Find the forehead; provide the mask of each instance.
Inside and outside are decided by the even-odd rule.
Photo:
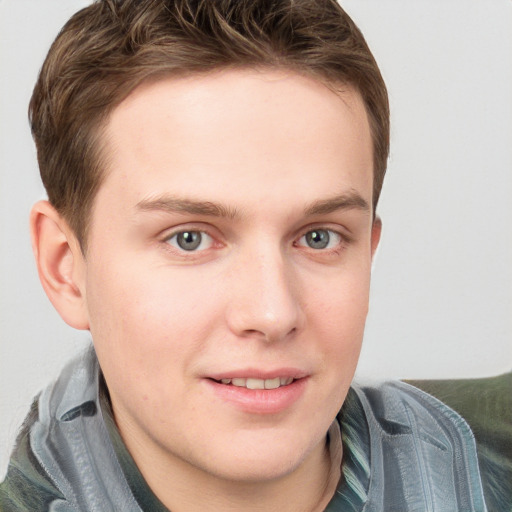
[[[271,198],[273,190],[280,193],[292,184],[297,193],[326,194],[334,186],[342,192],[355,187],[361,189],[361,195],[371,192],[373,160],[369,125],[363,102],[358,92],[347,86],[336,92],[319,81],[291,72],[275,70],[232,70],[182,78],[168,78],[140,86],[112,112],[106,130],[110,165],[104,185],[117,188],[126,202],[133,205],[148,196],[169,192],[205,199],[214,194],[236,203],[238,198],[243,198],[243,189],[252,190],[255,201]]]

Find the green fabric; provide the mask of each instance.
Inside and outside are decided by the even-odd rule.
[[[340,424],[343,450],[341,473],[341,478],[337,490],[325,510],[327,512],[343,510],[345,512],[360,512],[367,500],[367,496],[370,480],[370,435],[365,413],[362,405],[356,393],[351,387],[337,419]]]
[[[512,372],[500,376],[480,379],[440,380],[413,380],[408,382],[434,396],[459,413],[469,424],[475,436],[480,469],[485,499],[489,512],[512,512]]]

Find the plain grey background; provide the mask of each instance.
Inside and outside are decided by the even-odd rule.
[[[370,378],[393,377],[440,378],[475,377],[501,373],[512,368],[512,0],[457,0],[347,0],[341,2],[365,34],[389,87],[392,112],[392,151],[379,211],[384,223],[383,237],[374,267],[370,313],[358,374]],[[52,39],[71,14],[89,2],[85,0],[0,0],[0,437],[0,478],[4,472],[15,435],[34,395],[55,376],[65,360],[88,342],[88,334],[68,328],[54,311],[39,285],[31,252],[28,230],[28,215],[32,202],[45,196],[39,178],[26,112],[33,84]]]

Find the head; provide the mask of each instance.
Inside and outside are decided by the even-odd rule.
[[[32,213],[33,241],[43,287],[62,317],[72,326],[90,330],[111,397],[117,424],[141,471],[154,489],[159,487],[159,476],[178,469],[189,476],[227,481],[266,482],[317,469],[324,455],[326,431],[343,402],[357,365],[367,311],[371,262],[380,234],[380,222],[373,216],[384,172],[388,143],[387,95],[378,70],[358,30],[334,1],[292,1],[276,5],[261,1],[104,1],[78,13],[63,29],[43,69],[30,107],[40,162],[51,203],[37,204]]]
[[[29,113],[41,175],[50,202],[67,221],[85,251],[87,244],[87,229],[95,196],[108,169],[108,153],[105,149],[104,129],[112,111],[141,83],[168,77],[179,77],[221,69],[249,68],[288,69],[314,78],[334,88],[350,85],[361,94],[370,123],[374,158],[372,207],[375,212],[385,173],[389,148],[389,109],[386,88],[376,63],[360,31],[335,0],[290,0],[274,3],[256,0],[224,0],[207,2],[188,0],[101,0],[75,14],[63,28],[49,51],[33,93]]]

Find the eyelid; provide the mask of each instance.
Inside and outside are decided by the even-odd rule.
[[[216,231],[212,226],[202,222],[189,222],[165,228],[161,230],[158,236],[162,241],[164,241],[180,233],[187,232],[199,232],[204,233],[210,236],[215,239],[220,238]]]
[[[304,236],[308,233],[312,231],[319,230],[323,230],[328,231],[334,233],[338,235],[344,240],[348,242],[353,241],[353,236],[348,228],[346,228],[338,224],[324,223],[319,222],[317,223],[310,224],[298,230],[298,236],[295,238],[298,239]]]

